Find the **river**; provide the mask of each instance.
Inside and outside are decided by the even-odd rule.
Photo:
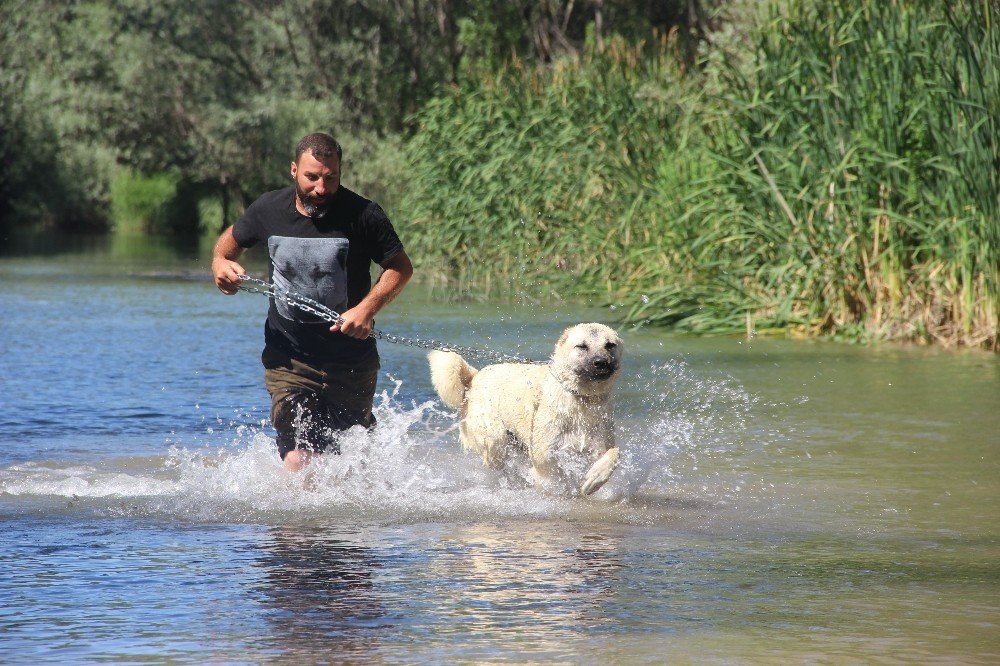
[[[492,473],[460,448],[454,414],[435,399],[422,349],[383,343],[376,430],[348,435],[342,454],[314,464],[309,484],[283,473],[275,453],[259,359],[266,298],[246,293],[224,298],[209,282],[207,260],[193,252],[96,246],[84,251],[0,257],[0,525],[0,660],[4,663],[624,663],[998,663],[1000,652],[1000,362],[993,353],[900,346],[852,346],[831,342],[677,336],[655,329],[622,329],[627,358],[617,394],[616,425],[624,460],[610,483],[589,499],[547,494],[526,484],[518,472]],[[615,322],[611,309],[526,300],[521,304],[441,303],[414,286],[379,316],[382,331],[545,359],[563,327],[581,321]]]

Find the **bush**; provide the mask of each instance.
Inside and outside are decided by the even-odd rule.
[[[111,205],[113,229],[118,234],[148,234],[191,238],[196,238],[203,229],[201,218],[205,189],[182,179],[177,173],[159,173],[147,176],[128,170],[120,170],[113,179],[111,186]]]

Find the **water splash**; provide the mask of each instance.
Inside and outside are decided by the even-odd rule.
[[[679,359],[653,365],[624,386],[617,433],[623,462],[608,484],[589,499],[533,487],[526,462],[502,473],[484,468],[475,455],[461,451],[455,414],[434,401],[403,403],[402,381],[392,379],[392,386],[378,395],[375,413],[379,425],[370,432],[358,427],[343,434],[340,456],[320,456],[300,475],[284,472],[269,432],[264,425],[241,425],[230,431],[231,438],[221,447],[188,447],[176,440],[166,456],[112,459],[84,465],[40,461],[0,469],[0,496],[34,497],[51,503],[64,503],[67,510],[86,509],[117,516],[155,516],[173,520],[265,522],[304,520],[388,523],[572,518],[647,523],[678,513],[679,507],[706,506],[734,500],[744,489],[729,477],[701,475],[698,468],[716,456],[734,456],[745,437],[746,422],[756,401],[733,380],[701,378],[688,364]]]
[[[635,500],[644,496],[669,496],[680,502],[723,503],[734,501],[744,492],[740,476],[734,474],[738,461],[748,454],[748,446],[757,446],[750,434],[752,416],[759,402],[733,378],[726,376],[705,376],[680,357],[651,365],[630,383],[624,401],[628,418],[619,421],[619,439],[623,442],[621,467],[609,484],[609,495]]]

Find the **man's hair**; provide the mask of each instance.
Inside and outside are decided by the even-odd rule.
[[[314,158],[320,161],[327,160],[335,154],[339,163],[342,159],[342,147],[331,135],[324,133],[313,133],[305,136],[298,142],[295,151],[294,161],[298,163],[302,155],[307,152],[311,152]]]

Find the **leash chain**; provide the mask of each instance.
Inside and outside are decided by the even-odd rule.
[[[339,313],[312,299],[292,291],[286,290],[264,281],[247,275],[238,275],[240,282],[238,288],[244,292],[261,294],[280,301],[332,324],[340,323],[343,319]],[[433,340],[422,340],[389,333],[374,328],[369,337],[392,343],[425,349],[459,353],[460,355],[486,359],[499,363],[518,363],[545,364],[545,362],[533,361],[524,357],[500,353],[490,350],[452,345]]]

